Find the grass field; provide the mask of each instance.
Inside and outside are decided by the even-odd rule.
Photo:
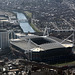
[[[73,62],[67,62],[59,64],[55,64],[52,66],[61,66],[59,67],[66,66],[70,65],[69,66],[71,65],[75,65],[75,61],[71,61]]]
[[[24,11],[24,12],[28,18],[32,18],[32,13],[28,11]]]
[[[28,11],[24,11],[24,12],[27,17],[27,18],[31,19],[32,17],[32,13]],[[34,24],[30,23],[29,23],[33,29],[37,32],[41,32],[40,31]]]

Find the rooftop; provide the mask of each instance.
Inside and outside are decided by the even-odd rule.
[[[15,41],[13,41],[15,40],[11,41],[11,45],[12,44],[24,50],[28,50],[37,51],[41,51],[53,49],[58,48],[63,48],[65,47],[58,42],[52,39],[47,37],[37,36],[27,36],[19,40]]]
[[[7,30],[5,29],[0,29],[0,32],[7,32]]]

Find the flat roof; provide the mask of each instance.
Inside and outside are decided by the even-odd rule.
[[[7,32],[7,30],[5,29],[0,29],[0,32]]]

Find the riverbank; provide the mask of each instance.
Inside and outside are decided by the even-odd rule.
[[[30,25],[36,32],[42,32],[35,26],[36,25],[31,22],[32,18],[32,13],[28,11],[25,11],[23,12],[26,17],[27,18]]]
[[[16,10],[14,11],[16,12],[23,13],[27,19],[29,24],[33,29],[35,32],[41,32],[32,22],[31,24],[32,13],[28,12],[30,11],[26,11],[20,10],[22,11]],[[17,14],[14,13],[16,16],[17,18]],[[13,11],[12,12],[13,14]]]

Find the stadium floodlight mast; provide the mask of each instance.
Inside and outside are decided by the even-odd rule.
[[[67,40],[72,37],[73,46],[75,46],[75,32],[73,28],[72,32],[73,30],[73,33],[61,42],[61,44]]]
[[[31,39],[29,37],[28,41],[28,45],[27,43],[28,47],[28,59],[31,60],[32,60],[32,51],[30,49],[31,45],[30,47]]]
[[[75,46],[75,31],[73,29],[73,46]]]
[[[44,36],[49,36],[48,29],[46,25],[43,35]]]
[[[73,37],[72,39],[73,45],[74,47],[75,45],[75,32],[73,26],[71,31],[73,32],[73,33],[61,42],[60,41],[61,44],[70,38]],[[49,34],[47,26],[46,26],[44,31],[43,36],[49,36]],[[65,31],[67,30],[63,30],[61,31]],[[58,31],[60,32],[59,28]],[[70,30],[69,29],[69,31],[70,31]]]
[[[26,52],[24,52],[28,60],[32,60],[32,51],[30,49],[30,43],[31,41],[29,37],[27,45],[27,50],[24,51]]]

